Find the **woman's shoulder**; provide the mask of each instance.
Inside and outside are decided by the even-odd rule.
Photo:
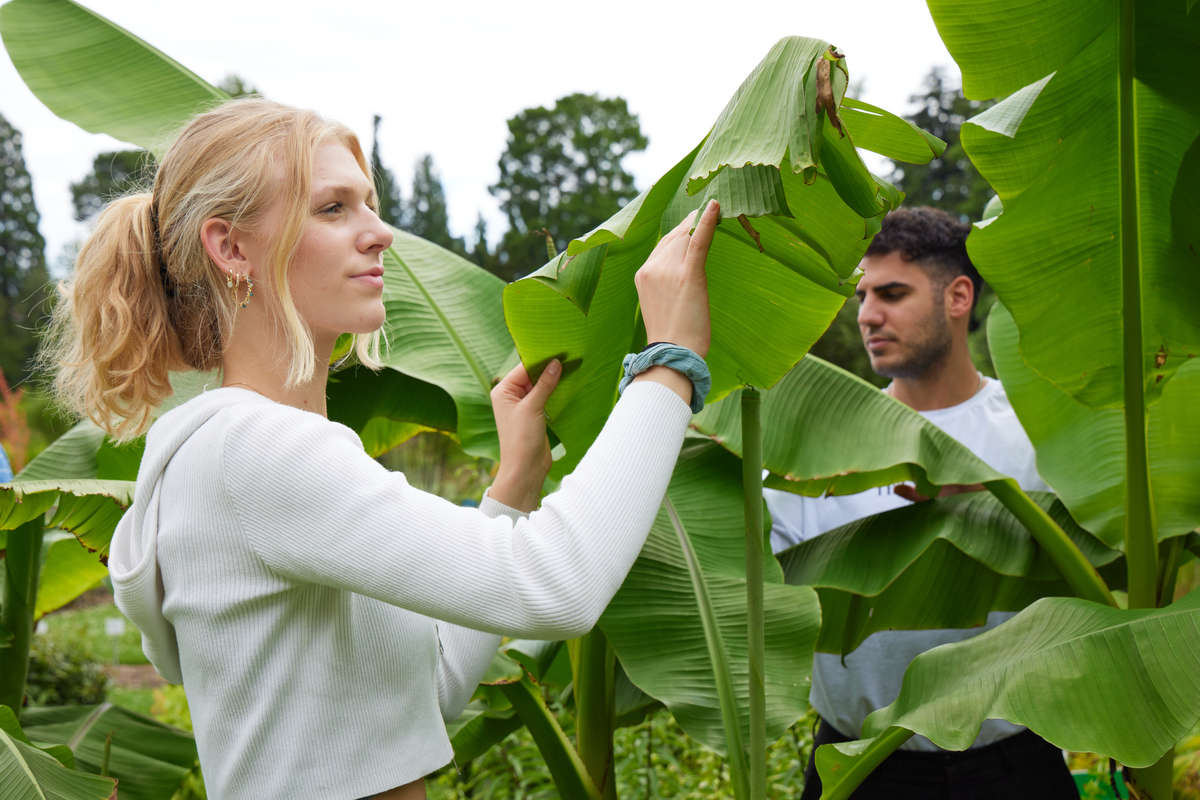
[[[361,449],[361,440],[353,431],[318,414],[275,402],[253,391],[232,387],[208,390],[163,414],[150,429],[147,446],[166,440],[177,441],[176,448],[186,439],[219,441],[226,455],[250,454],[258,460],[272,460],[272,454],[289,457],[295,445],[316,443],[329,438],[346,440]]]

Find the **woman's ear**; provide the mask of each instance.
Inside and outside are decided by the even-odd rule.
[[[970,278],[964,275],[959,275],[947,285],[945,291],[946,309],[951,319],[958,319],[964,316],[969,316],[973,307],[974,297],[974,285]]]
[[[251,266],[237,232],[228,221],[220,218],[210,218],[203,223],[201,229],[201,241],[209,256],[218,267],[229,276],[251,274]]]

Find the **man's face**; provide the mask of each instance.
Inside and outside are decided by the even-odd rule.
[[[926,271],[914,264],[903,260],[898,251],[886,255],[865,257],[861,263],[864,273],[857,286],[856,296],[859,300],[858,324],[874,371],[880,375],[896,378],[918,378],[942,362],[952,347],[952,334],[947,316],[945,291],[934,285]]]

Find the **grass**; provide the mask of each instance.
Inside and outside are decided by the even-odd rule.
[[[80,648],[90,652],[103,663],[112,663],[113,649],[113,639],[105,631],[105,620],[113,618],[125,619],[115,605],[99,605],[88,608],[61,611],[46,615],[43,620],[46,624],[46,632],[38,635],[50,638],[62,649]],[[124,634],[118,638],[119,664],[149,664],[141,648],[141,634],[135,626],[126,620]]]

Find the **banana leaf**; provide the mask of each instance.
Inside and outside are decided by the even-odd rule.
[[[1055,598],[1042,599],[1000,627],[970,640],[924,653],[911,664],[896,702],[867,718],[863,733],[875,734],[895,725],[923,734],[947,749],[964,749],[974,739],[984,718],[1003,718],[1027,726],[1059,748],[1100,754],[1132,767],[1149,767],[1200,721],[1200,686],[1195,679],[1195,664],[1200,662],[1200,591],[1193,591],[1176,603],[1160,609],[1112,609],[1077,599]]]
[[[565,251],[536,273],[505,288],[505,315],[522,360],[536,371],[556,356],[568,367],[546,410],[550,423],[567,450],[552,474],[568,473],[598,433],[615,401],[622,357],[646,343],[632,278],[659,238],[713,196],[721,201],[721,219],[707,260],[713,343],[707,359],[714,381],[708,400],[712,403],[743,384],[770,387],[797,362],[823,332],[853,288],[860,259],[884,212],[899,204],[902,194],[866,170],[853,144],[928,161],[945,145],[880,110],[858,103],[846,118],[836,118],[846,86],[846,60],[820,40],[789,36],[779,41],[739,88],[701,144],[647,190],[601,226],[571,241]],[[854,139],[855,122],[863,128],[860,139]]]
[[[989,315],[988,336],[995,366],[1015,410],[1036,449],[1039,473],[1052,485],[1080,525],[1092,532],[1110,547],[1123,549],[1126,505],[1124,415],[1120,409],[1094,409],[1082,404],[1030,368],[1019,354],[1017,328],[1004,306],[997,305]],[[1200,525],[1200,495],[1194,489],[1200,482],[1200,425],[1194,423],[1195,409],[1200,406],[1200,363],[1191,363],[1178,370],[1169,385],[1163,389],[1159,401],[1149,407],[1147,417],[1149,470],[1159,539],[1180,536]]]
[[[849,653],[874,632],[893,629],[909,630],[977,627],[984,624],[991,611],[1019,611],[1041,597],[1074,595],[1044,551],[1034,541],[1025,527],[989,492],[974,492],[923,502],[857,520],[796,545],[777,555],[787,584],[814,586],[821,601],[822,627],[816,650],[836,654]],[[1031,497],[1054,518],[1111,585],[1121,586],[1125,568],[1119,554],[1076,525],[1060,501],[1049,493],[1031,493]]]
[[[149,44],[83,6],[69,0],[15,0],[0,7],[0,34],[16,69],[31,90],[52,112],[92,133],[103,133],[162,154],[162,145],[171,131],[195,112],[228,99],[228,94],[209,84]]]
[[[913,481],[919,493],[932,497],[942,485],[983,483],[1004,477],[924,417],[855,375],[809,354],[774,387],[762,392],[763,461],[770,473],[763,485],[808,496],[845,495],[905,481]],[[692,428],[709,436],[736,455],[741,456],[740,390],[709,406],[693,419]]]
[[[741,748],[726,741],[746,741],[749,722],[747,713],[746,606],[743,500],[740,462],[716,446],[700,439],[686,443],[667,493],[669,508],[659,513],[643,551],[599,622],[630,680],[645,693],[665,703],[687,734],[720,752]],[[806,710],[812,653],[820,623],[820,610],[811,588],[784,585],[782,572],[768,550],[764,558],[766,633],[767,740],[775,740]],[[728,720],[737,719],[737,728],[727,732],[722,718],[723,708]]]
[[[85,592],[99,585],[108,574],[107,567],[72,534],[62,530],[45,532],[41,560],[41,574],[39,579],[35,612],[36,619],[67,604]]]
[[[111,778],[75,771],[73,757],[69,748],[59,745],[40,747],[34,744],[20,727],[12,710],[5,706],[0,706],[0,776],[5,777],[0,783],[0,800],[24,800],[31,798],[50,800],[113,800],[117,797],[115,781]]]
[[[1200,72],[1200,19],[1180,2],[1138,2],[1136,14],[1122,21],[1117,0],[1060,0],[1039,4],[1038,14],[1018,13],[1011,0],[930,0],[929,6],[945,44],[962,69],[966,96],[977,99],[1012,95],[962,126],[962,141],[971,160],[1004,201],[1004,215],[968,238],[972,261],[1010,311],[1020,333],[1020,353],[1034,371],[1089,408],[1111,408],[1125,405],[1123,353],[1129,335],[1138,374],[1129,376],[1151,405],[1200,349],[1200,319],[1191,300],[1200,292],[1200,206],[1193,190],[1200,178],[1200,97],[1191,80]],[[1136,211],[1129,227],[1121,227],[1123,181]],[[1121,71],[1121,48],[1131,47],[1130,75]],[[1118,96],[1126,80],[1137,89],[1123,106]],[[1126,331],[1124,320],[1140,317],[1140,329]],[[1128,131],[1121,134],[1122,115],[1127,113]],[[1140,312],[1131,318],[1130,301]],[[1140,296],[1124,296],[1133,287]]]
[[[170,797],[195,765],[197,754],[194,738],[191,734],[128,710],[105,703],[98,706],[73,706],[29,708],[22,713],[22,725],[29,738],[36,743],[66,745],[73,751],[77,771],[100,773],[107,737],[112,734],[108,774],[118,779],[121,800],[159,800]]]

